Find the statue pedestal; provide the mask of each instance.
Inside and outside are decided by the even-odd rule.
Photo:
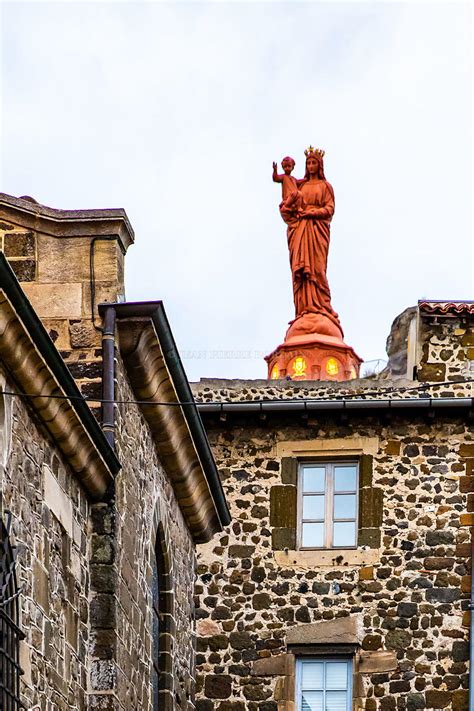
[[[358,378],[362,359],[339,336],[314,333],[291,335],[289,330],[286,340],[265,358],[268,365],[268,379],[292,378],[292,380],[344,381]]]

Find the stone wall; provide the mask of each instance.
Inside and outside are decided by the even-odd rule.
[[[156,539],[163,536],[164,560],[168,567],[162,576],[168,621],[163,620],[165,662],[162,666],[169,689],[166,709],[193,709],[195,643],[193,625],[193,583],[196,569],[194,546],[170,484],[157,457],[146,423],[136,406],[120,406],[118,414],[117,451],[123,465],[107,503],[91,503],[57,449],[37,424],[34,414],[19,398],[5,399],[4,407],[11,408],[12,437],[5,468],[1,468],[1,497],[3,509],[13,513],[13,540],[19,547],[19,583],[25,587],[20,597],[21,627],[27,636],[21,648],[22,692],[28,708],[37,703],[43,711],[51,708],[81,710],[152,709],[152,568]],[[121,399],[134,400],[123,371],[118,376]]]
[[[474,435],[468,421],[456,417],[428,418],[412,415],[387,418],[351,415],[345,419],[325,413],[317,417],[269,415],[264,422],[255,415],[206,416],[206,426],[232,512],[233,522],[221,537],[200,549],[196,593],[199,711],[274,711],[294,708],[294,655],[302,653],[301,644],[331,653],[336,642],[354,650],[354,708],[389,711],[401,709],[448,708],[458,711],[467,708],[470,526],[474,523],[470,490],[474,490]],[[342,551],[296,551],[291,534],[295,521],[291,489],[297,483],[291,462],[303,456],[316,459],[349,455],[361,461],[359,549]],[[287,396],[310,385],[225,383],[212,382],[195,386],[199,398],[210,400]],[[319,392],[334,385],[313,384]]]
[[[24,672],[22,679],[22,692],[27,709],[37,703],[41,710],[52,709],[85,710],[87,706],[89,623],[88,603],[89,593],[88,524],[90,507],[87,498],[55,445],[37,424],[31,410],[18,398],[4,397],[4,407],[11,420],[11,439],[7,438],[7,451],[3,451],[3,465],[1,469],[1,495],[2,509],[13,513],[12,537],[19,550],[18,560],[19,584],[24,587],[20,598],[20,624],[26,638],[21,644],[21,662]]]
[[[419,346],[417,376],[418,380],[434,382],[454,382],[474,378],[474,319],[463,314],[454,314],[447,316],[433,315],[421,312],[419,327]]]
[[[128,404],[118,406],[116,446],[122,468],[116,480],[115,496],[109,504],[96,504],[92,508],[91,609],[91,662],[92,668],[90,709],[145,709],[151,709],[152,621],[152,566],[157,536],[162,532],[165,546],[164,558],[169,567],[165,572],[171,590],[166,601],[169,616],[165,665],[169,690],[166,708],[183,709],[191,708],[194,694],[194,655],[193,602],[192,598],[195,563],[194,545],[179,508],[171,485],[159,461],[147,426],[137,406]],[[122,366],[119,360],[117,376],[119,400],[134,400]]]

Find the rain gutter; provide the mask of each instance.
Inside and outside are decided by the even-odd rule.
[[[468,410],[474,408],[474,398],[465,397],[433,398],[427,397],[425,398],[357,399],[340,399],[336,400],[316,399],[276,400],[243,401],[215,403],[197,403],[197,408],[201,414],[218,413],[242,413],[299,412],[335,411],[339,412],[360,411],[399,411],[414,410],[431,411],[451,409],[461,409]]]

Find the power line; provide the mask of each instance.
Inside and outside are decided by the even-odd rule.
[[[171,407],[192,406],[202,404],[212,404],[217,405],[239,403],[239,400],[211,400],[166,402],[149,400],[122,400],[118,399],[110,400],[79,395],[62,395],[6,391],[0,389],[0,395],[15,397],[21,397],[29,399],[37,399],[42,398],[84,402],[94,404],[134,405],[145,406],[167,406]],[[246,403],[258,404],[277,401],[286,402],[299,402],[303,400],[325,401],[338,400],[359,399],[363,400],[371,396],[389,395],[394,393],[401,394],[418,391],[422,392],[434,388],[474,383],[474,379],[465,379],[467,380],[453,382],[449,381],[425,384],[411,387],[389,387],[376,390],[340,395],[336,393],[330,397],[317,398],[313,397],[285,398],[273,398],[249,400],[245,400]],[[443,396],[436,399],[444,399]]]

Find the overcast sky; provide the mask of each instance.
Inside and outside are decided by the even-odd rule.
[[[347,341],[366,360],[385,358],[385,342],[394,316],[420,299],[473,299],[472,184],[472,27],[470,3],[296,2],[229,3],[137,2],[1,2],[1,130],[0,191],[16,195],[30,194],[42,203],[58,208],[125,207],[136,232],[136,242],[127,255],[126,284],[127,300],[162,299],[189,377],[266,377],[266,363],[261,359],[282,341],[293,307],[285,228],[279,214],[280,187],[271,182],[271,162],[289,154],[296,158],[296,176],[304,172],[304,149],[310,144],[326,149],[325,172],[335,191],[337,209],[332,223],[329,275],[334,307],[339,312]]]

